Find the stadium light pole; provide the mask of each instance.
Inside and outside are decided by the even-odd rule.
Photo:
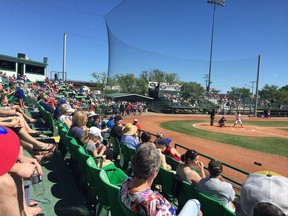
[[[213,8],[212,25],[212,32],[211,39],[210,54],[209,69],[208,78],[208,82],[207,89],[206,89],[209,96],[210,84],[212,83],[211,81],[211,77],[212,61],[213,48],[214,38],[214,27],[215,13],[216,5],[224,7],[225,5],[225,0],[208,0],[207,3],[209,4],[213,4]]]

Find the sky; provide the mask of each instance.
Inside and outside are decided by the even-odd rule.
[[[182,81],[198,82],[205,87],[205,78],[208,74],[211,40],[213,5],[209,4],[204,0],[80,0],[0,0],[0,18],[1,22],[0,49],[0,54],[15,56],[19,53],[25,53],[29,59],[42,62],[43,57],[48,57],[48,77],[63,69],[63,36],[65,31],[67,37],[66,64],[67,80],[97,81],[90,75],[94,72],[102,73],[110,71],[110,75],[129,73],[137,75],[144,70],[158,69],[168,73],[177,73]],[[233,87],[248,88],[255,92],[257,76],[258,55],[261,55],[259,90],[266,84],[282,87],[288,84],[288,0],[282,0],[269,1],[265,0],[226,0],[225,7],[216,6],[215,15],[214,38],[211,73],[211,87],[218,89],[221,93],[225,93]]]

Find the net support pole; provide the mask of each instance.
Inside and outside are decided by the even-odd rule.
[[[258,101],[258,88],[259,84],[260,70],[261,57],[262,56],[258,55],[258,59],[257,74],[256,86],[255,101],[255,105],[254,116],[257,117]]]
[[[62,77],[62,81],[66,81],[66,33],[64,33],[63,44],[63,62]]]

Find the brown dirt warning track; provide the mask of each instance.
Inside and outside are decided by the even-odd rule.
[[[288,142],[288,131],[272,127],[261,127],[249,125],[245,125],[245,121],[253,120],[254,121],[286,121],[288,126],[288,118],[261,119],[257,118],[251,118],[247,116],[242,116],[242,121],[245,127],[241,128],[239,124],[232,128],[234,121],[234,116],[226,116],[227,122],[226,126],[223,128],[216,126],[209,126],[209,115],[181,115],[148,113],[144,113],[139,116],[124,116],[124,123],[133,122],[134,119],[137,118],[142,130],[148,131],[155,134],[159,132],[163,133],[165,137],[168,137],[172,139],[172,143],[177,143],[189,148],[194,149],[201,153],[224,162],[248,172],[254,172],[262,170],[270,170],[278,173],[284,176],[288,177],[288,158],[283,157],[247,149],[235,146],[224,144],[195,137],[163,129],[159,126],[162,122],[176,120],[204,120],[208,122],[191,125],[197,128],[205,130],[210,130],[214,132],[233,134],[248,136],[274,137],[287,138],[287,144]],[[241,182],[245,180],[246,176],[228,168],[224,168],[224,175],[227,175]],[[204,158],[200,158],[207,167],[209,160]],[[261,167],[255,165],[254,162],[262,163]],[[184,149],[178,149],[181,154],[184,153]],[[215,118],[215,123],[221,117],[217,116]]]

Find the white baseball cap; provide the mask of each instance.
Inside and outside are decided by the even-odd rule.
[[[254,208],[260,203],[268,203],[272,204],[276,206],[286,215],[288,215],[288,204],[287,200],[288,196],[288,178],[278,175],[274,176],[270,174],[264,174],[254,173],[249,175],[243,184],[241,188],[240,200],[241,210],[237,215],[242,216],[254,216]]]
[[[95,136],[100,138],[101,141],[103,141],[103,138],[101,134],[101,130],[98,128],[94,126],[93,126],[91,127],[90,128],[90,132],[89,130],[90,134],[91,134]]]

